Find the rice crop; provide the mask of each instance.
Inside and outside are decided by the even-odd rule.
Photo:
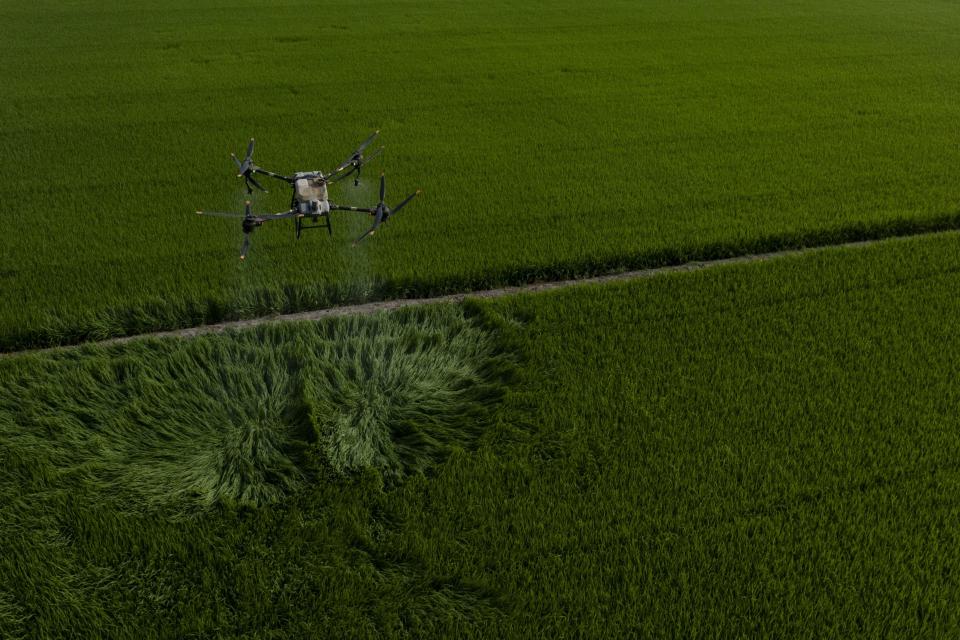
[[[937,0],[766,2],[557,2],[547,3],[353,2],[311,6],[286,2],[129,2],[112,7],[92,0],[67,3],[42,0],[0,6],[0,34],[7,64],[0,66],[0,215],[6,240],[0,255],[0,348],[59,343],[372,298],[430,294],[780,247],[954,226],[959,222],[953,169],[960,159],[957,144],[960,8]],[[369,221],[339,213],[333,238],[311,231],[296,243],[291,225],[266,226],[255,234],[248,263],[237,261],[242,234],[232,221],[196,218],[194,209],[239,209],[245,197],[228,155],[257,138],[256,162],[275,171],[331,168],[373,129],[382,129],[391,203],[420,186],[426,193],[367,243],[349,247]],[[276,188],[254,197],[257,212],[286,210],[288,193]],[[331,197],[353,205],[372,195],[369,180],[357,191],[344,184]]]
[[[17,374],[0,393],[0,407],[13,458],[21,451],[43,450],[50,472],[68,479],[74,475],[99,487],[105,495],[118,488],[144,503],[184,503],[205,508],[217,503],[257,506],[278,501],[303,479],[296,461],[308,447],[316,448],[330,468],[342,473],[374,468],[391,477],[424,471],[432,460],[440,459],[475,436],[488,402],[497,398],[501,378],[509,373],[497,352],[496,339],[472,324],[454,307],[442,307],[422,315],[358,317],[311,325],[273,327],[234,336],[178,342],[149,341],[121,351],[91,351],[29,367]]]
[[[496,357],[497,346],[494,338],[458,317],[456,311],[444,309],[444,313],[428,312],[421,323],[374,322],[358,317],[323,326],[325,339],[314,341],[303,356],[305,370],[314,372],[304,378],[303,398],[320,447],[331,467],[340,473],[373,468],[392,478],[423,470],[474,438],[491,401],[495,401],[509,372],[503,359]]]
[[[337,320],[317,325],[284,326],[188,341],[147,341],[119,348],[93,349],[46,358],[24,358],[3,363],[0,418],[0,632],[3,637],[61,637],[68,635],[127,637],[134,632],[151,637],[182,637],[193,634],[236,635],[253,622],[225,621],[236,581],[247,582],[251,596],[280,575],[266,564],[248,577],[249,560],[220,558],[207,566],[208,544],[260,545],[247,526],[297,541],[343,569],[342,581],[355,570],[329,549],[351,549],[353,502],[337,508],[331,496],[365,493],[388,482],[429,472],[430,466],[474,443],[513,366],[493,334],[464,317],[461,309],[449,306],[416,313]],[[401,589],[427,610],[470,605],[470,593],[441,593],[420,584],[407,571],[379,586]],[[303,563],[311,591],[336,588],[324,581],[323,566]],[[301,525],[283,535],[284,519],[302,498],[306,515],[296,516]],[[291,606],[302,607],[300,587],[289,582]],[[370,413],[370,407],[385,407],[385,413]],[[258,554],[236,548],[239,557]],[[323,526],[303,522],[322,517]]]
[[[958,403],[960,239],[953,234],[633,282],[492,300],[331,323],[268,328],[185,341],[151,341],[0,361],[0,628],[5,635],[45,638],[71,634],[110,637],[805,637],[948,637],[958,625],[960,441]],[[231,389],[277,386],[291,391],[285,400],[293,419],[269,424],[298,426],[273,442],[297,469],[268,501],[202,503],[177,491],[165,502],[152,499],[121,473],[103,474],[98,452],[111,450],[120,419],[107,412],[120,373],[177,400],[179,387],[198,386],[199,406]],[[425,439],[412,444],[432,460],[426,472],[397,474],[360,450],[357,465],[340,465],[320,436],[348,419],[316,420],[319,405],[335,417],[354,388],[381,385],[392,377],[363,363],[368,355],[424,363],[433,352],[442,371],[463,371],[437,349],[453,344],[496,395],[459,399],[468,414],[481,402],[488,410],[464,421],[463,441],[434,456]],[[332,371],[312,375],[315,386],[291,384],[326,361],[354,381],[340,383]],[[397,391],[376,402],[378,408],[395,401],[403,418],[406,393]],[[171,445],[168,457],[189,455],[188,447]],[[454,388],[475,374],[448,374]],[[247,421],[251,404],[240,403],[240,419]],[[164,454],[145,440],[152,459]]]

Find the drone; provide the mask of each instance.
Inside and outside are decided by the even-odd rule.
[[[364,213],[374,217],[373,226],[354,241],[354,246],[375,232],[394,215],[410,202],[421,190],[414,192],[393,208],[385,204],[386,182],[384,172],[380,173],[379,201],[374,207],[368,208],[338,205],[330,202],[328,198],[328,186],[354,175],[354,185],[358,187],[363,167],[379,156],[384,151],[382,146],[369,156],[364,157],[364,151],[379,136],[379,129],[359,145],[350,156],[330,172],[314,171],[298,172],[288,176],[263,169],[253,162],[255,141],[252,137],[248,144],[246,155],[242,162],[236,155],[230,154],[238,169],[237,178],[243,178],[249,196],[254,188],[268,192],[255,178],[255,173],[288,183],[293,191],[289,211],[277,213],[257,215],[253,213],[251,202],[247,199],[244,213],[197,211],[197,215],[242,219],[243,241],[239,258],[245,261],[250,245],[250,234],[266,222],[291,218],[295,223],[295,236],[298,240],[305,229],[326,228],[332,236],[330,211],[347,211]],[[304,224],[304,218],[311,220],[312,224]]]

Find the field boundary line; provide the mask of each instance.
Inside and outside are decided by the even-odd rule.
[[[725,266],[749,264],[834,250],[863,248],[881,243],[935,236],[960,235],[960,230],[948,229],[910,234],[749,254],[709,260],[692,261],[681,264],[615,272],[596,276],[562,279],[427,297],[401,298],[330,307],[323,309],[285,314],[276,314],[170,330],[164,330],[64,345],[0,353],[0,358],[74,349],[89,345],[103,346],[153,338],[188,338],[201,335],[221,333],[236,329],[244,329],[268,323],[304,321],[315,321],[327,318],[354,315],[365,315],[415,306],[462,302],[469,298],[495,298],[526,293],[547,292],[581,285],[602,284],[652,278],[669,274],[691,272]]]

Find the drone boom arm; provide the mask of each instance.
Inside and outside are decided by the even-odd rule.
[[[295,217],[302,217],[303,215],[293,208],[291,210],[284,212],[274,214],[262,215],[256,217],[259,222],[264,222]]]
[[[223,212],[201,211],[196,211],[197,214],[207,216],[229,218],[244,218],[246,215],[238,213]]]
[[[263,169],[259,167],[252,168],[252,172],[257,173],[283,181],[289,183],[293,182],[293,178],[280,174]]]
[[[371,215],[376,213],[375,209],[359,207],[348,206],[338,205],[330,203],[330,210],[361,212],[371,214]]]

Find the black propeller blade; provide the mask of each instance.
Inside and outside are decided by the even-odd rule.
[[[245,260],[247,253],[249,249],[250,239],[250,232],[244,231],[244,239],[241,247],[240,256],[241,261]]]
[[[236,155],[232,153],[230,154],[238,168],[238,178],[247,175],[251,170],[253,166],[252,157],[254,149],[255,141],[252,137],[248,144],[246,156],[242,162],[238,159]]]
[[[252,193],[252,190],[250,188],[251,185],[264,192],[269,192],[261,185],[250,175],[243,176],[247,185],[248,193]]]
[[[423,190],[418,190],[411,194],[398,205],[390,211],[390,215],[395,215],[407,204],[416,196],[420,194]]]
[[[382,146],[377,149],[370,155],[363,159],[363,164],[367,164],[371,162],[381,155],[386,147]]]
[[[360,144],[356,150],[355,149],[355,154],[359,154],[368,147],[370,143],[378,136],[380,131],[376,130],[373,134]]]
[[[246,158],[245,157],[246,171],[252,166],[252,157],[254,149],[255,142],[254,138],[251,138],[248,144]]]
[[[373,226],[364,233],[353,242],[353,246],[355,246],[367,237],[374,234],[384,220],[384,209],[383,205],[378,205],[375,211],[375,220]]]
[[[244,238],[241,248],[240,259],[244,261],[249,248],[250,235],[256,227],[262,224],[262,220],[254,216],[252,212],[252,206],[250,201],[245,201],[245,213],[215,212],[199,211],[195,212],[200,215],[234,219],[238,218],[242,219],[242,227]]]

